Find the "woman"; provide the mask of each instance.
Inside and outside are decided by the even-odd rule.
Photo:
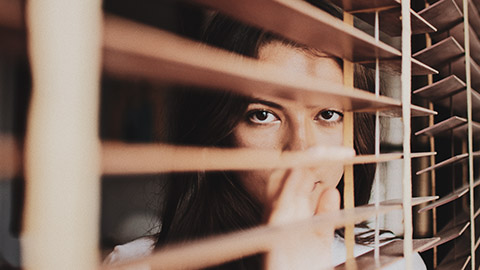
[[[331,165],[307,169],[243,171],[239,172],[206,172],[173,174],[165,187],[166,197],[160,219],[162,223],[161,232],[153,238],[143,239],[117,249],[110,257],[110,261],[120,260],[132,255],[136,256],[150,253],[152,248],[247,228],[264,224],[282,224],[306,218],[341,207],[341,193],[343,189],[343,164]],[[225,92],[216,92],[183,90],[176,91],[169,103],[170,143],[185,145],[259,148],[286,151],[304,150],[320,145],[341,146],[343,139],[343,108],[341,103],[329,102],[307,104],[289,101],[281,98],[257,94],[247,97]],[[315,50],[261,30],[243,24],[217,14],[209,23],[205,31],[204,41],[208,44],[274,64],[284,72],[297,72],[339,84],[343,84],[342,61]],[[272,269],[297,269],[318,268],[329,264],[321,261],[329,258],[333,240],[334,264],[341,263],[345,254],[341,238],[333,236],[333,230],[326,229],[307,239],[302,239],[302,246],[295,250],[278,249],[267,256],[257,255],[227,263],[211,269],[259,269],[265,265]],[[356,154],[373,153],[373,119],[365,114],[355,114],[355,143]],[[357,165],[355,169],[355,205],[367,204],[369,198],[375,170],[375,165]],[[363,67],[357,66],[355,72],[355,86],[364,89],[373,89],[372,81]],[[316,1],[316,6],[340,18],[342,14],[324,2]],[[305,245],[311,246],[312,256],[295,251],[305,251]],[[363,253],[370,248],[356,245],[356,253]],[[287,245],[294,245],[299,239],[293,239]],[[357,242],[366,242],[361,237],[357,237]]]

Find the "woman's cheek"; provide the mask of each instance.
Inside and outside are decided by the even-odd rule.
[[[243,171],[237,172],[238,178],[249,194],[253,195],[256,199],[264,205],[269,201],[267,194],[267,186],[270,173],[271,175],[271,170],[255,170],[251,171]]]

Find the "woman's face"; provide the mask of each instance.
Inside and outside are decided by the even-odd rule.
[[[258,148],[285,151],[298,151],[307,149],[311,147],[324,145],[329,146],[341,146],[343,142],[343,109],[341,103],[330,100],[313,104],[305,104],[284,99],[260,94],[252,95],[253,102],[249,104],[246,114],[233,131],[234,144],[238,147]],[[295,72],[342,84],[343,80],[342,69],[334,59],[328,57],[316,56],[300,49],[285,45],[280,42],[272,42],[260,48],[259,53],[259,60],[274,64],[286,72]],[[248,191],[264,204],[270,203],[270,195],[279,192],[271,189],[281,189],[280,185],[268,183],[279,170],[257,170],[239,172],[238,176]],[[327,163],[329,165],[300,169],[303,181],[310,181],[312,186],[312,196],[315,196],[316,187],[323,184],[329,187],[335,187],[340,180],[343,173],[343,164],[337,164]]]

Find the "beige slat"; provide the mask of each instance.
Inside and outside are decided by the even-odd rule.
[[[452,165],[458,162],[463,161],[468,157],[468,153],[464,153],[462,154],[456,155],[452,157],[433,165],[433,166],[428,167],[417,172],[416,174],[419,175],[423,173],[437,169],[450,165]],[[474,157],[479,157],[480,155],[480,151],[478,151],[473,153]]]
[[[451,193],[443,197],[437,201],[426,206],[418,210],[419,213],[427,211],[440,206],[444,205],[457,199],[460,198],[467,193],[468,193],[469,189],[468,185],[466,185],[462,187],[455,190]],[[480,185],[480,180],[478,180],[474,182],[474,187]]]
[[[323,227],[327,224],[332,225],[336,228],[368,219],[374,215],[400,209],[400,206],[380,206],[376,211],[375,207],[368,207],[364,206],[351,209],[334,211],[334,212],[322,214],[301,222],[297,222],[280,226],[259,226],[255,228],[223,235],[210,237],[204,240],[193,241],[187,244],[179,245],[174,245],[164,248],[145,258],[137,259],[122,264],[101,266],[101,270],[121,269],[125,269],[129,267],[138,267],[144,265],[149,265],[153,270],[157,267],[164,269],[175,269],[202,268],[250,255],[267,251],[278,241],[287,235],[291,237],[295,235],[300,235],[313,229]]]
[[[466,248],[462,249],[452,250],[446,254],[441,262],[442,263],[447,263],[455,261],[456,258],[462,257],[466,257],[470,255],[470,250],[469,248]],[[469,233],[465,233],[467,234],[462,234],[459,238],[455,240],[457,242],[455,242],[458,247],[468,247],[470,244],[470,238]],[[469,219],[469,214],[466,213],[465,223],[466,222],[468,222],[470,218]],[[459,269],[461,268],[456,268]]]
[[[467,136],[467,126],[466,119],[456,116],[450,118],[436,124],[430,127],[428,127],[415,133],[415,135],[441,136],[447,136],[451,133],[448,131],[452,131],[454,136],[459,139],[465,139]],[[473,133],[476,134],[480,134],[480,123],[474,122],[472,123]],[[473,138],[476,141],[480,139],[478,136]]]
[[[96,268],[100,257],[98,247],[100,215],[100,167],[99,114],[101,51],[102,2],[98,0],[84,1],[36,0],[28,2],[26,13],[27,21],[29,62],[31,70],[32,88],[28,111],[28,118],[25,139],[25,178],[28,183],[25,187],[25,206],[22,223],[22,268],[43,270],[60,269],[80,270]]]
[[[467,91],[463,90],[449,97],[435,101],[434,103],[438,105],[442,106],[448,109],[451,105],[452,110],[455,115],[463,117],[467,117],[467,106],[466,102],[467,98]],[[472,119],[475,121],[480,121],[480,94],[472,88]]]
[[[369,269],[380,269],[384,267],[387,267],[393,263],[402,259],[403,259],[403,240],[398,239],[391,242],[380,247],[380,265],[376,265],[373,251],[368,252],[362,255],[355,258],[349,265],[345,263],[334,268],[335,270],[339,270],[346,269],[344,270],[352,269],[351,266],[355,265],[356,269],[368,270]],[[425,239],[413,239],[413,251],[416,252],[422,251],[426,247],[427,247],[440,240],[439,238],[429,238]]]
[[[453,240],[461,236],[469,226],[471,222],[465,222],[467,223],[457,225],[453,227],[445,229],[439,232],[436,237],[440,238],[440,240],[436,242],[425,248],[425,250],[438,246]]]
[[[437,115],[437,112],[420,106],[415,105],[411,105],[411,116],[414,117],[419,117],[433,115]],[[396,108],[389,109],[385,108],[385,109],[379,111],[379,115],[381,116],[388,117],[402,117],[402,111],[400,107],[396,107]],[[367,109],[365,110],[358,110],[358,112],[363,112],[376,113],[376,109],[375,111],[371,109]]]
[[[347,164],[360,164],[380,162],[384,162],[403,158],[401,153],[382,154],[378,156],[370,155],[353,156],[353,152],[344,148],[321,148],[311,149],[304,152],[291,152],[281,153],[273,151],[264,151],[252,149],[226,149],[195,147],[187,147],[157,144],[129,144],[110,142],[104,142],[102,147],[103,151],[103,174],[135,174],[156,173],[172,171],[224,170],[264,168],[284,168],[296,166],[314,166],[322,162],[343,162]],[[11,136],[0,136],[0,158],[5,161],[0,164],[0,179],[9,179],[22,174],[22,164],[23,156],[21,144]],[[413,158],[435,155],[434,151],[424,153],[412,153]]]
[[[433,100],[437,100],[452,94],[461,90],[466,86],[464,82],[454,75],[451,75],[438,81],[432,84],[418,89],[413,92],[416,95],[426,99]]]
[[[449,37],[441,41],[414,54],[413,53],[413,57],[426,64],[433,67],[438,68],[446,64],[451,60],[464,54],[464,51],[460,44],[452,37]]]
[[[439,196],[425,196],[423,197],[413,197],[412,200],[412,206],[420,205],[421,204],[435,200],[439,198]],[[380,205],[401,205],[403,204],[403,200],[401,199],[390,199],[392,200],[388,200],[380,202]],[[376,204],[369,204],[366,206],[373,206]]]
[[[432,126],[426,128],[416,132],[415,135],[423,135],[434,136],[438,134],[444,133],[466,123],[466,119],[460,117],[454,116],[453,116]]]
[[[401,36],[401,16],[400,7],[379,11],[380,30],[385,33],[391,36]],[[411,9],[411,20],[412,34],[421,34],[435,32],[436,28],[428,22],[415,12]],[[375,13],[369,12],[362,12],[356,13],[354,15],[372,25],[374,24],[375,18]]]
[[[440,75],[445,77],[450,75],[453,74],[463,81],[465,81],[466,78],[465,73],[465,57],[463,56],[452,61],[450,66],[449,68],[447,67],[440,70]],[[472,83],[472,87],[475,89],[480,89],[480,68],[476,62],[471,59],[471,72],[472,76],[471,79]]]
[[[356,28],[345,24],[340,20],[321,10],[314,7],[306,2],[291,0],[245,0],[241,1],[227,0],[189,0],[213,8],[238,19],[279,34],[297,42],[319,49],[329,54],[355,62],[369,60],[373,60],[377,57],[382,58],[400,57],[401,53],[392,47],[382,42],[377,43],[374,38]],[[282,13],[282,17],[277,15]]]
[[[438,74],[437,70],[413,58],[411,60],[412,76],[426,75],[433,74]],[[397,74],[397,75],[401,73],[401,63],[400,59],[384,59],[380,61],[380,66],[383,71],[393,74]],[[363,61],[358,63],[360,63],[370,68],[375,68],[375,61]]]
[[[442,31],[451,27],[462,20],[462,11],[454,1],[455,0],[440,0],[419,12],[419,15],[425,19],[435,27],[436,27],[438,31]]]
[[[455,258],[471,256],[469,247],[464,249],[451,250],[448,254],[446,254],[443,259],[441,263],[446,263],[455,261]],[[470,244],[470,237],[469,233],[465,233],[467,234],[462,234],[459,238],[455,240],[455,244],[459,247],[468,247]],[[465,213],[467,217],[463,218],[464,222],[468,222],[470,218],[469,219],[469,214]],[[478,248],[477,244],[479,243],[480,238],[477,238],[476,243],[476,249]],[[457,224],[461,223],[460,220]]]
[[[480,62],[480,41],[478,37],[474,32],[471,26],[470,26],[469,30],[470,36],[470,54],[472,58],[473,59],[477,62]],[[458,43],[462,46],[463,49],[464,45],[464,26],[463,22],[461,23],[456,25],[449,30],[449,34],[455,38]]]
[[[269,150],[247,149],[228,149],[197,147],[185,147],[157,144],[159,145],[145,144],[126,144],[106,143],[103,149],[103,172],[106,174],[127,174],[154,173],[184,171],[217,170],[241,170],[267,168],[287,168],[297,166],[311,166],[333,162],[340,162],[345,159],[353,157],[353,152],[350,148],[334,147],[319,147],[311,149],[306,152],[282,152]]]
[[[474,5],[471,0],[468,0],[468,5],[469,13],[468,17],[470,26],[471,25],[477,36],[480,36],[480,16],[478,12],[478,11]],[[463,0],[455,0],[455,1],[457,5],[463,13]]]
[[[469,255],[467,256],[459,257],[451,261],[444,262],[444,261],[441,262],[436,269],[437,270],[448,270],[457,269],[462,270],[460,269],[465,269],[471,259],[471,256]]]
[[[360,164],[382,162],[399,159],[403,157],[402,153],[384,154],[377,156],[373,155],[353,156],[353,152],[349,148],[333,147],[316,147],[303,152],[282,152],[252,149],[224,149],[216,148],[175,146],[169,145],[104,143],[103,150],[103,174],[146,174],[182,171],[219,170],[241,170],[275,168],[288,168],[296,166],[311,167],[321,164],[342,162],[346,164]],[[412,153],[413,158],[436,154],[428,152],[429,153]]]
[[[335,4],[343,9],[348,12],[363,11],[367,10],[388,9],[394,7],[400,7],[400,0],[332,0],[331,2]]]

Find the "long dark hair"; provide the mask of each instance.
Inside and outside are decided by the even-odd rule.
[[[164,187],[166,196],[160,216],[162,227],[157,239],[156,248],[166,244],[180,242],[251,227],[259,225],[263,221],[264,210],[260,203],[245,189],[232,172],[198,172],[196,173],[180,173],[172,174]],[[231,132],[242,118],[250,101],[249,98],[229,92],[218,92],[206,90],[177,89],[168,100],[169,142],[173,144],[224,147],[233,147]],[[221,15],[217,14],[210,21],[205,29],[203,41],[210,45],[222,48],[249,57],[257,58],[259,48],[271,41],[280,41],[286,44],[309,50],[306,46],[300,45],[269,32],[249,26]],[[372,133],[374,124],[372,117],[365,114],[355,113],[354,144],[357,154],[373,153],[374,138]],[[355,181],[355,205],[362,205],[368,202],[373,181],[375,169],[375,165],[356,165],[354,169]],[[261,255],[256,255],[219,266],[211,269],[258,269],[262,266]],[[367,70],[360,66],[355,66],[355,87],[368,90],[373,88],[373,82]],[[317,6],[335,16],[340,17],[341,13],[322,1],[315,1]],[[337,187],[342,194],[343,188],[343,178]]]

